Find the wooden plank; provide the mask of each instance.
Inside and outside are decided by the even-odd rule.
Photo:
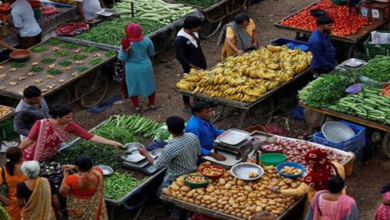
[[[58,45],[50,45],[47,41],[36,46],[44,46],[47,50],[41,53],[32,53],[30,59],[22,64],[26,66],[18,69],[14,72],[10,72],[11,66],[15,62],[11,60],[7,60],[0,64],[3,68],[0,73],[6,75],[6,77],[0,78],[0,95],[2,95],[14,98],[22,98],[22,92],[24,88],[30,85],[35,85],[41,89],[48,89],[48,91],[43,93],[44,96],[55,92],[82,77],[106,63],[116,58],[115,56],[107,58],[105,54],[108,50],[98,48],[98,52],[90,53],[83,51],[87,47],[79,44],[77,49],[65,49],[64,46],[69,43],[61,41]],[[46,78],[51,75],[47,73],[50,64],[41,63],[44,58],[54,58],[56,59],[54,68],[62,71],[62,73],[53,76],[53,79]],[[76,64],[72,57],[77,54],[73,52],[78,49],[82,50],[79,54],[88,55],[84,60],[85,64]],[[34,62],[39,62],[39,66],[44,68],[44,70],[40,72],[36,72],[33,77],[28,75]],[[58,47],[60,51],[68,51],[68,56],[58,57],[55,56],[56,51],[52,51],[54,47]],[[70,70],[65,71],[65,67],[58,64],[62,61],[71,61],[72,63]],[[91,64],[90,61],[101,57],[102,62],[98,64]],[[17,86],[11,86],[9,82],[17,82]],[[77,68],[86,67],[87,69],[81,72]],[[57,86],[51,89],[47,87],[54,84]],[[35,80],[42,80],[42,83],[35,83]],[[94,57],[95,53],[100,54],[100,57]],[[26,78],[23,80],[18,80],[20,76]],[[74,77],[71,75],[77,71],[77,75]],[[64,82],[60,83],[61,78]]]
[[[369,120],[363,119],[359,117],[349,115],[324,108],[315,108],[307,106],[304,102],[300,101],[299,105],[307,109],[318,112],[319,113],[338,118],[346,120],[360,124],[369,127],[384,131],[388,133],[390,133],[390,127],[386,125],[376,122]]]
[[[358,30],[356,34],[348,36],[345,36],[331,35],[331,38],[338,41],[355,44],[370,34],[370,32],[378,29],[386,25],[390,20],[390,18],[389,18],[385,20],[377,20],[371,24],[368,25]],[[303,11],[308,7],[310,7],[317,4],[319,2],[316,2],[282,19],[273,25],[275,26],[275,27],[286,30],[295,32],[308,34],[310,35],[313,31],[308,30],[294,27],[288,26],[281,24],[281,22],[298,14]]]

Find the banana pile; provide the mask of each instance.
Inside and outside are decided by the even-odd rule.
[[[268,91],[277,87],[281,84],[291,79],[295,75],[300,73],[309,67],[312,56],[311,53],[305,52],[298,49],[292,50],[287,48],[287,46],[278,46],[268,45],[267,47],[263,47],[258,50],[235,57],[229,57],[222,63],[218,64],[210,70],[199,70],[191,69],[190,73],[185,75],[176,85],[178,89],[190,91],[194,93],[202,93],[210,96],[248,103],[253,102]]]

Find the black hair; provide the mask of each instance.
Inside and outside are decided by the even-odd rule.
[[[79,171],[84,172],[89,171],[93,166],[92,160],[87,156],[83,155],[79,155],[75,160],[75,164],[78,168]]]
[[[183,28],[186,29],[191,29],[199,27],[201,27],[203,23],[201,19],[197,17],[193,16],[190,16],[186,17],[183,24]]]
[[[5,167],[9,175],[13,176],[14,174],[15,168],[14,170],[15,163],[20,162],[22,159],[22,150],[18,147],[11,147],[7,149],[6,154],[7,161],[5,165]]]
[[[191,107],[192,111],[192,112],[195,116],[195,113],[199,113],[203,110],[205,109],[209,109],[211,108],[211,104],[208,102],[203,101],[199,101],[197,102]]]
[[[249,23],[250,19],[249,16],[245,13],[240,13],[242,14],[238,14],[235,18],[234,21],[238,24],[242,24],[246,21],[248,21]]]
[[[31,85],[26,88],[25,88],[23,92],[23,96],[26,98],[31,98],[40,97],[42,93],[40,89],[37,87],[33,85]]]
[[[339,193],[343,190],[345,186],[345,182],[342,178],[338,176],[334,176],[334,177],[329,178],[328,183],[328,191],[331,193]]]
[[[174,134],[178,135],[183,133],[185,128],[185,120],[180,117],[176,116],[172,116],[168,118],[167,118],[166,122],[168,129],[168,130]]]
[[[67,115],[73,111],[69,108],[65,106],[57,105],[55,105],[51,107],[49,113],[53,118],[61,118]]]
[[[333,24],[334,22],[335,21],[331,18],[325,15],[321,15],[323,16],[318,17],[316,22],[317,26],[329,24]]]

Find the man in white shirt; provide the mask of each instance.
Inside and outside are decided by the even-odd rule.
[[[78,10],[80,15],[85,21],[89,21],[94,19],[98,17],[99,16],[94,13],[102,9],[103,6],[104,8],[104,4],[102,0],[75,0],[77,3]]]
[[[30,4],[25,0],[9,0],[11,7],[11,18],[10,20],[14,27],[19,31],[21,46],[22,49],[27,49],[41,42],[41,36],[42,30],[34,16],[34,12]]]

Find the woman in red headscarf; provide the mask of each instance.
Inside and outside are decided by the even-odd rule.
[[[142,27],[135,23],[130,23],[125,27],[126,37],[121,41],[121,45],[118,56],[118,59],[125,62],[125,75],[124,80],[126,87],[126,92],[125,97],[130,97],[135,109],[135,113],[141,113],[141,107],[138,100],[138,96],[144,96],[149,98],[149,108],[155,110],[155,94],[156,88],[153,68],[151,60],[155,53],[152,41],[147,37],[142,37]]]
[[[304,158],[309,167],[307,175],[303,178],[302,182],[298,188],[294,189],[280,189],[274,186],[269,186],[268,189],[278,194],[282,194],[283,196],[300,197],[307,194],[307,196],[305,208],[307,208],[312,199],[317,191],[326,190],[329,178],[334,176],[338,176],[345,180],[345,173],[343,165],[336,162],[333,162],[328,159],[328,155],[326,151],[322,149],[317,149],[309,151],[305,154]],[[343,192],[345,195],[345,190]]]

